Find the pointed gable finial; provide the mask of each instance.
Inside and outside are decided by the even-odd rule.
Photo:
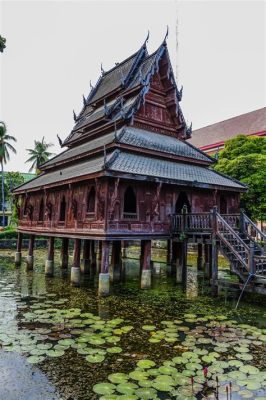
[[[59,142],[60,147],[62,147],[62,143],[63,143],[61,139],[57,133],[57,137]]]
[[[75,112],[73,109],[73,117],[75,122],[77,122],[77,117]]]
[[[180,90],[178,92],[178,100],[181,101],[182,100],[183,90],[183,85],[182,85]]]
[[[192,134],[192,121],[190,125],[190,126],[186,128],[186,137],[185,135],[186,139],[187,139],[191,138]]]
[[[85,107],[87,104],[86,98],[85,97],[83,93],[83,103]]]
[[[101,70],[102,76],[105,72],[103,68],[103,64],[101,62]]]
[[[92,90],[94,88],[91,82],[91,79],[90,81],[90,89]]]
[[[148,33],[144,43],[143,47],[147,45],[146,44],[148,43],[150,33],[148,29]]]
[[[164,38],[164,41],[163,41],[165,44],[167,37],[168,39],[169,29],[168,25],[167,24],[167,29],[166,34]]]

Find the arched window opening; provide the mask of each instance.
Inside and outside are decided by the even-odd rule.
[[[65,197],[64,195],[61,201],[60,208],[60,219],[58,220],[62,221],[65,221],[66,211],[66,202]]]
[[[176,202],[175,209],[175,213],[177,214],[181,213],[184,206],[185,205],[186,205],[188,213],[192,212],[191,211],[191,206],[186,193],[184,192],[180,192]]]
[[[137,204],[135,192],[131,186],[129,186],[126,190],[124,196],[124,208],[123,210],[124,218],[135,219],[137,218]]]
[[[39,216],[38,220],[41,221],[43,221],[44,217],[44,203],[43,199],[41,199],[39,211]]]
[[[96,194],[95,189],[96,188],[92,187],[89,192],[87,200],[87,213],[95,213],[95,200]]]
[[[220,198],[220,213],[223,214],[227,214],[227,201],[225,196],[223,195],[221,195]]]

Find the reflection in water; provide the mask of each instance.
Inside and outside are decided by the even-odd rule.
[[[198,276],[197,269],[194,267],[188,266],[187,271],[187,278],[185,290],[187,299],[194,299],[198,297]]]
[[[205,294],[205,287],[202,283],[203,277],[199,274],[194,266],[188,269],[185,293],[181,286],[176,284],[174,276],[169,276],[167,272],[167,265],[161,262],[154,261],[152,290],[139,290],[139,281],[140,269],[138,257],[134,259],[123,259],[123,268],[125,281],[114,286],[110,297],[99,299],[97,295],[97,276],[83,278],[81,288],[71,286],[69,282],[70,268],[61,275],[60,262],[57,253],[55,278],[45,278],[43,270],[44,251],[36,251],[37,264],[33,272],[25,272],[25,264],[20,269],[2,271],[2,282],[0,282],[0,324],[10,328],[15,333],[25,328],[32,331],[41,326],[33,323],[22,325],[21,318],[25,312],[35,310],[30,306],[43,302],[47,302],[48,308],[63,309],[77,308],[84,312],[90,312],[103,320],[117,318],[124,318],[124,325],[132,325],[134,329],[122,337],[119,345],[123,350],[120,354],[109,354],[103,364],[91,364],[86,361],[85,357],[72,348],[68,349],[63,357],[53,359],[49,358],[33,367],[29,366],[25,360],[25,356],[14,354],[22,361],[14,362],[13,375],[16,380],[16,393],[23,392],[24,388],[23,383],[18,377],[21,370],[25,371],[25,365],[32,374],[22,375],[30,388],[36,387],[34,394],[30,397],[1,397],[1,385],[7,385],[7,381],[2,382],[0,377],[0,399],[6,400],[55,399],[53,384],[60,393],[60,400],[88,400],[98,398],[92,392],[91,388],[95,383],[106,380],[108,375],[113,372],[128,372],[135,368],[137,361],[144,358],[154,360],[157,364],[161,364],[175,355],[179,355],[178,351],[171,342],[149,343],[150,332],[143,332],[142,325],[154,325],[159,329],[161,321],[181,320],[183,326],[186,322],[184,317],[186,313],[208,315],[228,315],[233,319],[256,326],[259,320],[260,327],[266,329],[265,311],[262,303],[258,306],[242,302],[237,313],[232,310],[230,297],[224,305],[224,297],[214,299]],[[266,352],[255,350],[256,362],[262,369]],[[34,380],[41,370],[51,382],[46,381],[39,385]],[[0,363],[3,370],[9,361],[2,357]],[[38,390],[39,386],[43,397],[39,397]],[[54,328],[53,337],[59,333]],[[68,331],[66,338],[72,335]],[[66,299],[62,304],[59,300]],[[89,331],[89,327],[84,328]]]

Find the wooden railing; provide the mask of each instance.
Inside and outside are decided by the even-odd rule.
[[[240,217],[240,231],[245,233],[248,237],[249,239],[255,243],[260,245],[260,247],[266,251],[266,234],[262,232],[252,220],[245,214],[244,210],[241,210]]]
[[[245,273],[266,278],[266,256],[262,255],[263,249],[259,246],[266,243],[266,235],[258,229],[256,225],[242,212],[239,214],[229,214],[223,215],[219,214],[216,206],[208,213],[187,213],[184,207],[182,214],[176,214],[171,216],[171,226],[173,234],[182,233],[189,233],[194,234],[195,231],[200,234],[206,232],[220,240],[221,248],[230,261],[234,260],[234,270],[238,270],[241,274]]]

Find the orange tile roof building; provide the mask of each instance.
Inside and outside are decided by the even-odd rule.
[[[231,139],[237,135],[242,134],[249,136],[266,136],[266,107],[260,109],[231,118],[193,131],[192,138],[187,141],[192,144],[209,155],[213,155],[223,149],[225,141]]]

